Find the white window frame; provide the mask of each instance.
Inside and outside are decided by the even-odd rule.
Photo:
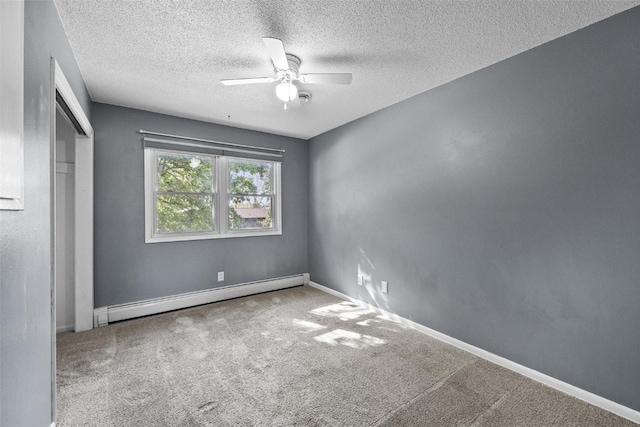
[[[192,151],[145,147],[144,151],[145,203],[145,243],[153,243],[198,240],[228,238],[282,235],[281,182],[281,163],[276,161],[262,160],[273,164],[273,175],[272,214],[273,227],[266,229],[230,229],[228,218],[229,214],[228,195],[228,158],[255,161],[255,159],[232,156],[234,157]],[[158,152],[200,156],[210,156],[214,162],[214,174],[215,181],[212,189],[214,193],[214,231],[165,233],[156,233],[156,211],[154,193],[157,187],[157,166],[156,161]]]

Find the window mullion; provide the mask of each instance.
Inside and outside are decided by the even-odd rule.
[[[226,193],[227,183],[226,185],[227,165],[226,157],[218,156],[216,164],[217,168],[217,194],[218,204],[216,211],[218,218],[217,222],[219,233],[224,235],[227,231],[226,219],[228,216],[228,206]]]

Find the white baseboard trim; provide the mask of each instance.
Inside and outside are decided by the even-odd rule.
[[[461,349],[520,374],[598,407],[640,424],[640,412],[634,410],[602,397],[552,377],[519,364],[459,340],[387,311],[314,282],[310,280],[309,285],[320,290],[340,298],[354,303],[397,321],[413,329]]]
[[[103,326],[113,322],[196,306],[246,296],[303,285],[308,281],[308,274],[296,275],[223,287],[146,300],[98,308],[94,309],[94,327]]]

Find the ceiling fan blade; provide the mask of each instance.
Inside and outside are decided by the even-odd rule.
[[[257,78],[251,78],[229,79],[224,79],[219,82],[225,85],[240,85],[245,84],[266,83],[270,83],[275,81],[275,79],[270,77],[259,77]]]
[[[273,63],[277,69],[282,70],[288,70],[289,66],[283,44],[281,40],[275,38],[265,37],[264,36],[263,40],[272,59]]]
[[[313,73],[311,74],[301,74],[298,78],[302,83],[317,84],[350,84],[352,81],[352,73]]]

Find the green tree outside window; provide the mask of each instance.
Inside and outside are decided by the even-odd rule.
[[[273,164],[271,162],[230,159],[228,163],[229,203],[229,228],[234,229],[267,228],[273,228],[272,213]]]
[[[158,152],[157,157],[157,191],[156,196],[157,218],[157,233],[165,233],[214,231],[214,175],[213,158],[206,156],[187,155]]]

